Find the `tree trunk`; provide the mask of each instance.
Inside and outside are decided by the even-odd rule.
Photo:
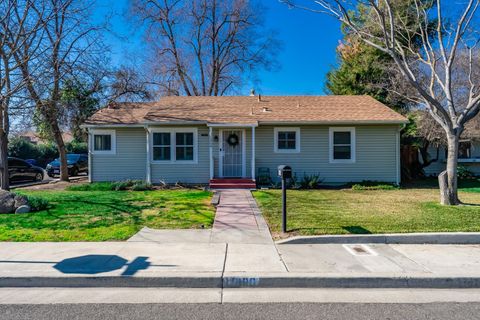
[[[59,154],[60,164],[60,180],[68,182],[69,180],[68,168],[66,154],[66,150],[61,131],[59,127],[58,128],[58,124],[54,123],[52,126],[53,133]]]
[[[447,134],[448,148],[448,152],[446,170],[441,173],[438,178],[439,182],[441,202],[442,205],[456,205],[460,204],[458,197],[458,186],[457,171],[458,159],[459,139],[459,135]]]
[[[0,132],[0,189],[9,191],[10,187],[9,183],[8,160],[8,137],[3,130],[1,131]]]

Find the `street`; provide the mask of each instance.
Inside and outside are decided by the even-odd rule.
[[[460,320],[478,319],[480,312],[480,303],[448,303],[414,304],[315,304],[308,303],[286,304],[270,303],[268,304],[103,304],[53,305],[18,305],[0,306],[0,318],[7,320],[35,319],[40,320],[67,319],[71,320],[82,319],[96,320],[143,319],[273,319],[277,320],[288,319],[346,319],[366,320],[383,319],[395,320],[436,319]]]
[[[76,319],[100,320],[119,319],[310,319],[349,319],[364,320],[381,319],[398,320],[431,319],[461,320],[477,319],[480,311],[480,290],[476,289],[188,289],[166,288],[159,289],[147,288],[1,288],[0,293],[0,319],[5,320],[33,319],[37,320]]]

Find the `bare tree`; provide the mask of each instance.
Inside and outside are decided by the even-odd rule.
[[[109,93],[108,102],[131,101],[135,100],[146,101],[151,99],[155,96],[150,88],[150,83],[143,77],[132,67],[123,66],[113,72],[112,82],[109,86],[111,90]]]
[[[170,95],[223,95],[241,86],[246,77],[253,74],[260,68],[274,68],[274,53],[278,46],[272,32],[267,32],[263,27],[262,14],[264,10],[258,2],[245,0],[131,0],[132,15],[145,25],[147,42],[152,54],[149,63],[163,94]]]
[[[415,4],[413,14],[409,15],[409,19],[415,19],[420,28],[413,33],[420,43],[420,50],[411,36],[413,32],[404,32],[407,25],[406,19],[397,13],[394,0],[312,0],[303,5],[298,5],[294,0],[279,0],[286,4],[329,15],[341,22],[367,44],[390,55],[404,78],[415,90],[420,102],[445,132],[448,146],[448,154],[446,170],[439,175],[439,181],[442,204],[451,205],[459,204],[457,185],[457,172],[459,139],[467,123],[480,112],[480,86],[473,75],[479,73],[479,58],[474,54],[480,39],[478,29],[480,0],[466,0],[463,4],[457,3],[447,8],[449,1],[434,0],[435,6],[430,8],[421,0],[409,0]],[[468,56],[468,69],[466,85],[461,88],[457,85],[458,77],[462,76],[458,71],[458,56],[461,51]],[[378,33],[364,28],[365,22],[358,19],[354,9],[360,4],[370,11],[369,21],[377,27]],[[436,26],[432,31],[429,22],[433,15],[437,20]]]
[[[43,8],[38,7],[35,11],[33,7],[33,1],[25,0],[5,0],[0,3],[0,188],[4,190],[9,190],[8,151],[8,137],[10,129],[11,104],[19,104],[19,94],[24,88],[26,84],[20,74],[21,67],[24,62],[15,60],[15,55],[25,47],[38,32],[40,26],[38,15]],[[35,57],[38,53],[38,48],[33,48],[30,57]]]
[[[23,50],[15,55],[17,60],[21,65],[22,74],[29,96],[49,133],[53,138],[57,146],[61,165],[60,170],[61,181],[69,181],[65,145],[62,134],[62,128],[59,120],[62,114],[61,94],[62,84],[68,79],[83,69],[82,67],[94,62],[93,56],[105,52],[99,46],[102,42],[98,31],[103,27],[94,25],[91,20],[94,6],[94,1],[54,0],[35,0],[35,8],[42,6],[46,8],[41,18],[42,26],[42,34],[35,39],[35,45],[41,48],[43,52],[41,56],[33,60],[29,58],[34,45],[24,46]]]

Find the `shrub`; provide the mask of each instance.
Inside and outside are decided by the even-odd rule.
[[[65,144],[66,149],[67,153],[80,154],[87,154],[88,152],[88,144],[84,142],[81,142],[74,140],[70,142]]]
[[[153,189],[152,185],[141,180],[125,180],[127,181],[111,182],[97,182],[86,184],[70,185],[72,186],[67,187],[67,191],[124,191],[128,190],[137,191],[144,191]]]
[[[111,190],[119,191],[123,191],[127,190],[132,187],[135,183],[134,181],[130,180],[125,180],[127,181],[122,181],[113,183],[112,186],[113,189]]]
[[[131,188],[132,191],[143,191],[152,190],[152,185],[146,182],[142,181],[136,181]]]
[[[474,177],[474,176],[473,172],[468,169],[467,167],[463,166],[458,166],[457,169],[457,175],[459,179],[469,179]]]
[[[363,190],[396,190],[400,187],[396,185],[391,183],[386,182],[372,181],[362,181],[361,183],[353,184],[351,187],[352,190],[360,191]]]
[[[300,187],[303,189],[315,189],[319,187],[319,186],[323,181],[323,179],[321,179],[320,174],[311,174],[313,175],[304,174],[304,175],[301,181],[300,182]]]
[[[32,212],[40,211],[48,209],[50,206],[50,205],[49,201],[45,199],[40,197],[34,196],[28,195],[30,196],[25,196],[27,199]]]
[[[114,190],[112,182],[94,182],[96,183],[79,184],[71,185],[66,188],[69,191],[109,191]]]

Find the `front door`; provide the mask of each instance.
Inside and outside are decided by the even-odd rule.
[[[220,176],[227,178],[236,178],[245,176],[245,159],[244,130],[221,130],[220,133],[221,138],[220,149]]]

